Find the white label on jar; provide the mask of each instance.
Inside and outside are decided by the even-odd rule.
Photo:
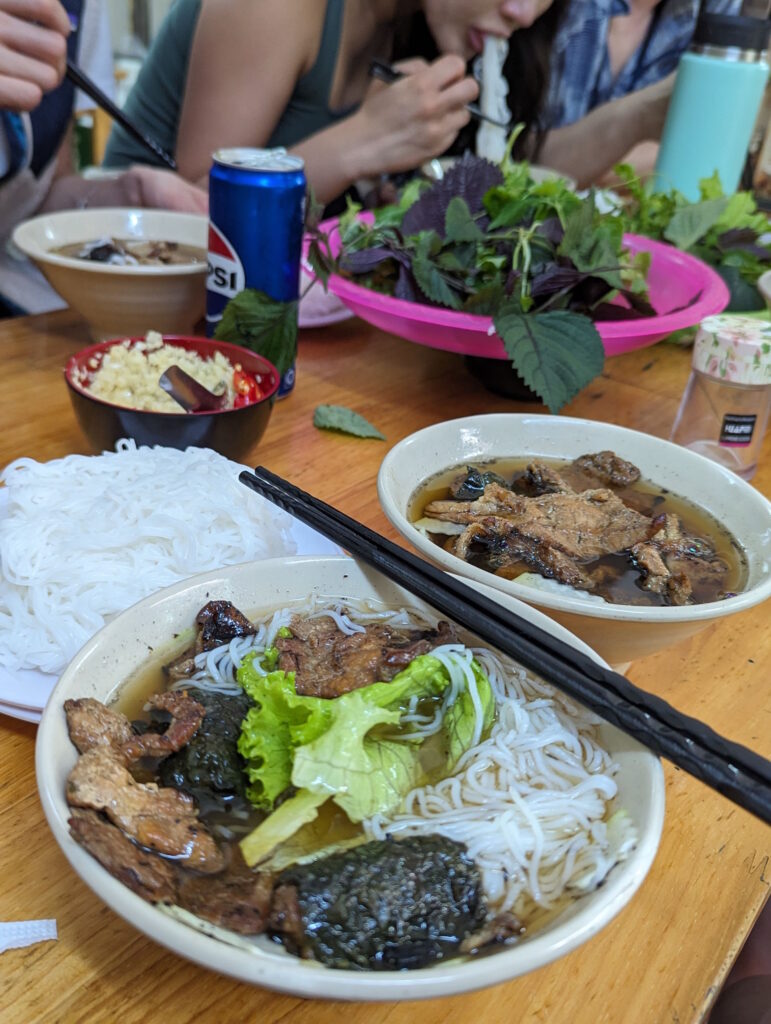
[[[724,416],[721,429],[719,441],[720,445],[730,447],[747,446],[751,443],[757,417],[753,414],[742,415],[729,413]]]

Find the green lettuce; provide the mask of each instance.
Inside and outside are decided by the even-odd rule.
[[[297,828],[308,820],[307,811],[331,797],[353,822],[393,809],[408,791],[419,782],[422,772],[419,755],[420,737],[410,742],[410,726],[400,721],[412,698],[438,705],[451,680],[445,665],[432,655],[420,655],[389,682],[376,682],[331,700],[296,694],[294,674],[275,671],[263,675],[248,659],[239,669],[238,680],[255,703],[245,718],[238,746],[247,766],[249,799],[258,807],[271,811],[279,796],[293,789],[298,792],[280,805],[283,827],[277,831],[269,826],[277,811],[253,832],[243,854],[266,856],[276,844],[264,838],[268,830],[285,838],[292,833],[291,822],[294,806],[298,807]],[[473,741],[476,718],[475,705],[468,690],[462,691],[445,713],[442,728],[447,765],[450,770]],[[496,705],[490,684],[477,663],[473,662],[479,704],[483,713],[483,732],[490,729]]]

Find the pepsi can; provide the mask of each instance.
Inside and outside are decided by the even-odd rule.
[[[303,160],[281,149],[228,148],[215,151],[209,182],[209,227],[206,318],[207,334],[213,334],[228,301],[245,288],[258,289],[278,302],[292,302],[298,298],[301,254],[304,225],[306,186]],[[286,395],[294,387],[295,360],[282,376],[278,396]]]

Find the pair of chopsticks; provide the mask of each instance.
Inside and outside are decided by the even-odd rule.
[[[173,157],[164,150],[157,142],[142,132],[104,92],[70,60],[67,60],[66,76],[77,87],[90,97],[95,103],[127,131],[130,135],[150,152],[161,160],[170,170],[177,171],[177,164]]]
[[[238,477],[242,483],[329,538],[458,623],[512,657],[609,722],[623,730],[652,751],[668,760],[771,825],[771,763],[744,747],[720,736],[706,725],[677,711],[665,701],[634,686],[623,676],[601,665],[490,599],[260,466],[252,473],[245,471]]]
[[[377,79],[386,83],[391,84],[405,77],[403,73],[398,71],[392,65],[374,58],[370,63],[369,72],[370,77]],[[485,121],[495,126],[509,131],[511,127],[510,122],[503,122],[484,114],[477,103],[469,103],[465,108],[473,118],[479,121]]]

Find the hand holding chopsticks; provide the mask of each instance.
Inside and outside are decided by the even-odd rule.
[[[386,62],[378,60],[371,60],[369,71],[370,76],[386,83],[391,84],[402,79],[405,75]],[[465,104],[465,108],[473,118],[479,121],[485,121],[497,127],[510,131],[512,124],[499,121],[484,114],[478,104],[474,103]]]
[[[638,741],[771,825],[771,763],[753,752],[722,737],[702,723],[679,712],[666,702],[634,686],[623,676],[601,665],[500,605],[328,505],[302,491],[260,466],[253,473],[242,472],[239,479],[247,486],[334,541],[458,623],[469,629]]]

